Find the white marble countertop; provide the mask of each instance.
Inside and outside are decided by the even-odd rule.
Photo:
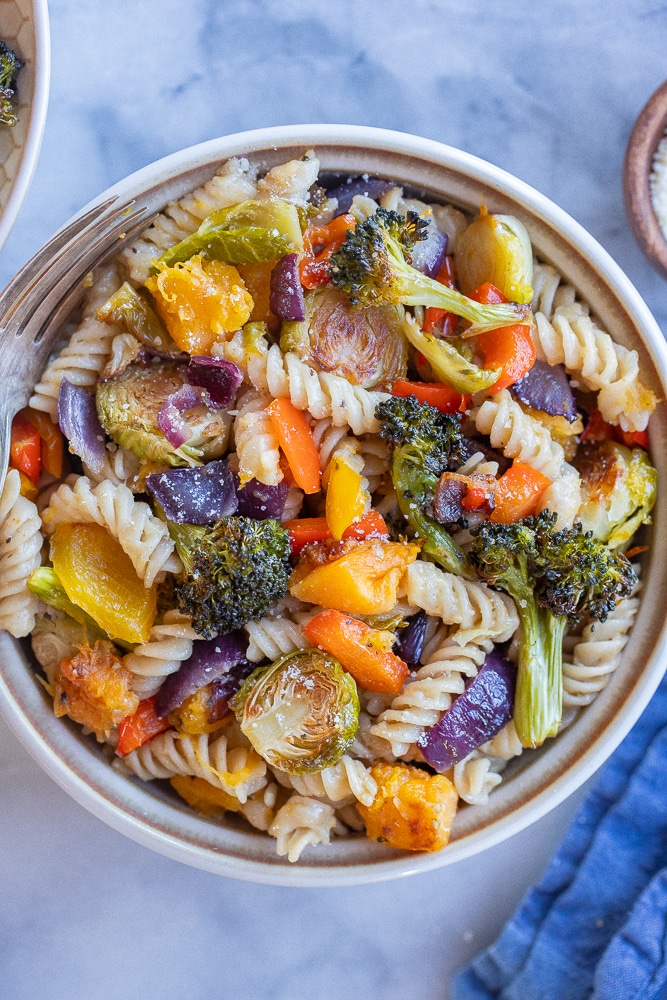
[[[322,6],[300,0],[204,0],[186,5],[178,0],[112,0],[88,4],[51,0],[52,82],[48,122],[36,176],[15,230],[0,257],[1,286],[73,212],[120,177],[173,150],[214,136],[256,126],[301,122],[352,122],[416,132],[475,153],[506,168],[554,199],[597,237],[631,277],[667,330],[667,288],[640,254],[627,225],[622,203],[620,173],[625,143],[636,114],[665,76],[667,7],[658,0],[586,0],[514,0],[501,4],[480,0],[342,0]],[[46,777],[0,721],[0,994],[12,1000],[178,996],[294,999],[298,994],[323,1000],[351,996],[400,1000],[446,999],[452,971],[495,936],[530,883],[539,876],[573,813],[580,794],[529,829],[485,854],[427,875],[368,887],[298,890],[235,882],[184,867],[134,844],[89,815]]]

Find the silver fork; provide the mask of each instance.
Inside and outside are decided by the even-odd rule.
[[[61,230],[21,269],[0,294],[0,494],[3,488],[10,456],[11,423],[16,412],[27,404],[33,388],[44,368],[64,320],[86,293],[84,279],[89,272],[115,255],[120,250],[119,241],[129,240],[147,225],[155,213],[134,204],[118,204],[117,196],[99,204]]]

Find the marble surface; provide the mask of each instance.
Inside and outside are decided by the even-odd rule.
[[[179,0],[111,0],[87,5],[51,0],[52,80],[48,122],[36,176],[15,230],[0,257],[1,286],[76,209],[125,174],[175,149],[221,134],[257,126],[310,121],[370,124],[411,131],[460,147],[503,166],[551,197],[591,231],[623,266],[667,330],[667,286],[650,268],[633,241],[623,212],[620,175],[624,147],[634,118],[666,73],[667,7],[661,0],[557,0],[521,0],[492,4],[485,0],[342,0],[323,6],[300,0],[203,0],[185,5]],[[574,812],[580,793],[531,828],[479,857],[412,879],[366,887],[304,891],[234,882],[184,867],[134,844],[87,814],[42,773],[0,719],[0,994],[12,1000],[176,996],[292,999],[299,994],[323,1000],[351,996],[399,1000],[446,999],[453,969],[494,938],[528,886],[540,874]]]

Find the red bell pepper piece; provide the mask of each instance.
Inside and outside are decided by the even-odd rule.
[[[536,359],[536,353],[529,326],[525,324],[514,324],[477,335],[476,342],[484,357],[484,361],[486,369],[501,368],[502,372],[495,384],[489,388],[488,393],[497,393],[518,381],[529,371]],[[485,304],[498,304],[509,300],[491,283],[486,282],[470,293],[470,298]]]
[[[144,744],[154,737],[173,727],[167,717],[161,718],[155,712],[155,698],[152,697],[141,701],[133,715],[127,717],[121,721],[118,728],[119,736],[115,752],[119,756],[123,757]]]
[[[333,537],[330,530],[325,517],[294,519],[285,523],[284,527],[289,531],[291,544],[291,552],[293,556],[298,555],[305,545],[326,540]],[[343,533],[343,539],[354,539],[359,540],[372,536],[381,536],[388,537],[388,531],[383,516],[372,508],[358,521],[349,526]]]
[[[10,464],[28,477],[34,485],[38,482],[41,472],[41,440],[38,431],[29,420],[25,411],[21,410],[14,416],[11,429],[10,452]]]
[[[396,380],[393,384],[391,389],[392,395],[403,398],[414,396],[419,402],[428,404],[447,414],[466,411],[470,405],[471,397],[467,395],[463,395],[444,383],[416,382],[404,380]]]
[[[435,307],[427,307],[425,311],[423,327],[424,332],[431,333],[438,331],[445,337],[450,336],[455,332],[458,320],[456,315],[446,310]],[[451,288],[456,288],[453,256],[446,256],[436,277],[437,281]]]
[[[345,240],[348,231],[356,227],[356,218],[349,214],[344,214],[335,218],[327,224],[322,226],[309,226],[303,234],[305,252],[299,263],[299,271],[301,284],[309,290],[329,281],[329,264],[331,256],[339,249]]]

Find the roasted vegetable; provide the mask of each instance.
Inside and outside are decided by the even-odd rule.
[[[290,569],[289,559],[290,549],[289,534],[275,518],[260,520],[241,516],[233,516],[222,519],[209,527],[169,523],[169,529],[184,567],[184,572],[176,587],[176,595],[180,609],[192,618],[193,629],[204,638],[225,634],[253,619],[261,617],[272,604],[286,593]]]
[[[405,378],[408,348],[402,316],[393,306],[372,306],[364,308],[353,308],[345,292],[325,284],[307,293],[305,300],[306,314],[303,322],[286,322],[282,324],[280,344],[284,351],[291,351],[321,370],[343,376],[353,383],[367,388],[388,387],[394,380]]]
[[[173,402],[178,393],[188,386],[188,366],[168,360],[154,359],[147,363],[136,361],[115,378],[99,380],[96,393],[96,405],[102,427],[113,440],[145,460],[176,466],[195,465],[223,454],[226,448],[231,418],[221,409],[212,409],[201,402],[201,396],[192,389],[182,412]],[[170,405],[181,417],[178,427],[184,440],[180,444],[170,443],[164,431],[172,436],[170,425]]]
[[[595,537],[607,542],[610,548],[624,550],[640,526],[650,522],[650,515],[656,500],[657,488],[657,473],[646,452],[641,448],[630,449],[612,441],[607,440],[596,442],[585,442],[581,444],[573,463],[581,475],[582,501],[578,515],[584,529],[592,531]]]
[[[529,517],[509,525],[485,523],[473,530],[471,559],[480,575],[492,585],[507,592],[514,599],[522,627],[514,718],[518,737],[524,746],[535,747],[556,734],[561,722],[563,637],[568,620],[576,624],[583,620],[604,621],[619,599],[630,594],[636,582],[636,577],[627,559],[611,550],[578,523],[572,528],[555,530],[556,515],[546,511],[535,517]]]
[[[490,214],[483,206],[478,217],[457,237],[455,256],[458,277],[462,291],[468,295],[484,282],[490,282],[500,290],[508,299],[518,303],[529,303],[533,296],[532,286],[533,257],[530,239],[524,225],[515,216]]]
[[[92,643],[99,639],[109,640],[112,638],[95,620],[92,616],[70,600],[54,569],[47,566],[41,566],[31,575],[26,584],[29,591],[46,604],[55,609],[64,613],[82,626],[84,636]],[[133,649],[135,644],[123,642],[116,637],[115,642],[129,649]]]
[[[442,308],[468,320],[478,329],[490,329],[519,322],[530,312],[527,307],[511,303],[496,305],[483,305],[475,302],[459,292],[417,271],[409,262],[409,256],[414,244],[425,237],[428,223],[415,212],[408,211],[406,218],[393,211],[379,209],[370,218],[348,233],[347,239],[331,259],[330,273],[332,282],[346,292],[353,303],[362,305],[399,304],[411,306],[432,306]]]
[[[242,730],[258,753],[272,766],[291,774],[304,774],[319,771],[336,763],[352,743],[358,727],[359,703],[355,682],[334,657],[315,649],[306,649],[282,657],[273,663],[255,670],[245,681],[230,703]]]
[[[361,686],[370,691],[399,694],[409,673],[407,664],[392,652],[395,636],[393,631],[373,628],[358,619],[332,609],[325,609],[302,626],[304,634],[311,643],[336,657]]]
[[[460,460],[462,444],[461,424],[459,415],[445,414],[426,404],[421,404],[413,397],[403,398],[393,397],[377,405],[376,414],[380,424],[380,434],[389,444],[390,467],[400,509],[405,518],[420,538],[424,539],[423,552],[449,572],[470,577],[471,571],[464,553],[441,524],[436,521],[431,513],[439,476],[445,471],[450,460]]]
[[[131,675],[108,642],[98,640],[93,647],[87,644],[81,646],[74,656],[61,660],[54,674],[54,711],[57,716],[65,715],[92,730],[100,741],[108,739],[112,731],[125,717],[134,713],[139,705],[139,698],[131,687]]]
[[[366,825],[366,836],[371,840],[402,850],[435,851],[441,850],[448,842],[458,803],[458,795],[451,781],[444,775],[431,775],[413,766],[381,762],[371,767],[371,775],[377,783],[378,789],[373,802],[369,807],[359,803],[357,807]]]
[[[170,335],[165,325],[152,306],[150,297],[144,289],[136,289],[126,281],[97,311],[97,317],[105,323],[120,325],[142,344],[155,350],[161,354],[179,355],[180,349]]]

